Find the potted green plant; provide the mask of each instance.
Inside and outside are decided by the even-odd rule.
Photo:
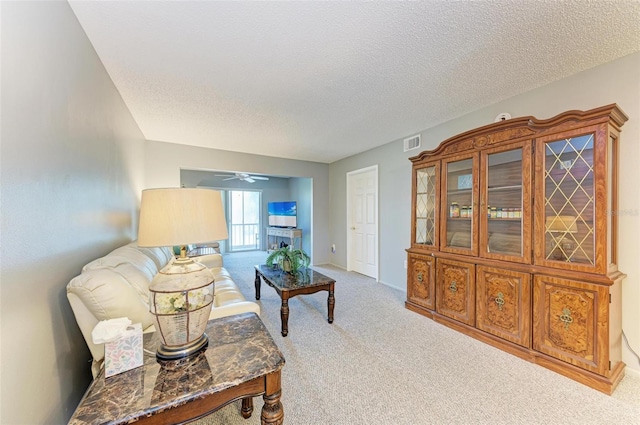
[[[277,249],[271,252],[267,257],[265,261],[266,265],[272,267],[275,265],[279,266],[284,271],[293,274],[297,273],[298,269],[302,267],[308,267],[310,263],[310,257],[301,249],[293,249],[289,246],[285,246]]]

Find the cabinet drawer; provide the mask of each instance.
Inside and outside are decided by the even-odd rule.
[[[473,326],[475,323],[475,266],[472,264],[451,260],[437,259],[436,295],[436,309],[438,313],[466,324]]]
[[[476,327],[484,331],[530,349],[531,303],[531,274],[483,266],[477,266],[476,303]]]
[[[533,331],[533,348],[540,352],[601,375],[606,375],[609,369],[608,340],[608,320],[609,310],[608,287],[565,279],[546,276],[536,276],[534,280]]]
[[[435,310],[435,258],[428,255],[420,255],[410,254],[408,261],[408,276],[407,297],[409,301],[416,304],[431,310]]]

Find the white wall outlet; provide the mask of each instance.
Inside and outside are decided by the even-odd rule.
[[[407,260],[404,260],[404,269],[407,269],[408,265]]]
[[[335,254],[336,250],[336,248],[335,244],[332,244],[331,247],[331,252]]]

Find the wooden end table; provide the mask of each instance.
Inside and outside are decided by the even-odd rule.
[[[104,368],[88,388],[70,420],[69,425],[122,424],[172,424],[188,422],[205,416],[234,401],[242,399],[242,417],[249,418],[254,410],[252,397],[263,395],[264,403],[261,414],[261,425],[279,425],[283,423],[284,413],[281,401],[281,370],[285,363],[284,358],[259,317],[254,313],[245,313],[237,315],[210,320],[205,331],[210,338],[208,347],[190,357],[172,361],[158,361],[155,355],[145,354],[143,366],[105,379]],[[154,353],[159,343],[156,333],[144,334],[144,347]]]
[[[287,273],[280,269],[265,265],[255,265],[255,271],[256,275],[255,280],[255,296],[256,300],[260,300],[261,278],[270,286],[274,288],[282,300],[281,307],[281,333],[284,338],[288,335],[288,323],[289,313],[288,300],[296,295],[310,294],[325,290],[328,291],[328,322],[333,324],[335,303],[334,290],[335,280],[307,267],[299,270],[296,274]]]

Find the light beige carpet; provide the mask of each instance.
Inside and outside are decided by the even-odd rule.
[[[314,268],[336,280],[335,322],[327,324],[327,292],[297,297],[290,300],[289,335],[284,339],[280,333],[280,300],[272,288],[262,284],[261,317],[286,359],[282,375],[284,422],[291,425],[432,424],[640,424],[640,379],[626,376],[612,396],[608,396],[539,366],[532,364],[438,324],[404,308],[405,293],[377,283],[372,279],[331,266]],[[264,252],[225,254],[224,263],[248,300],[254,300],[254,266],[267,256]],[[199,425],[251,425],[260,423],[261,396],[254,399],[255,410],[251,418],[244,420],[240,414],[240,402],[233,403],[195,423]],[[405,276],[398,276],[401,285]]]

